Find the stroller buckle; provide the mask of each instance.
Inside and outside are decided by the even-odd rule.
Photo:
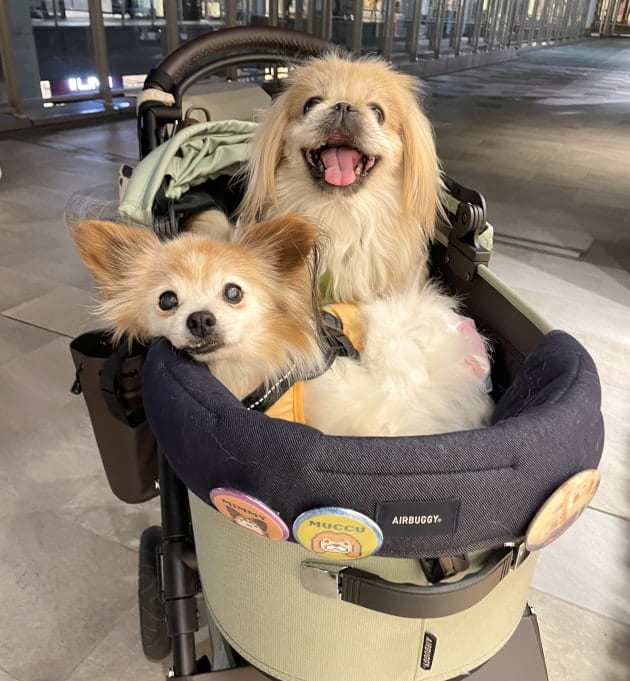
[[[341,574],[347,567],[334,568],[332,566],[310,561],[303,561],[300,566],[300,576],[302,584],[307,590],[317,594],[331,598],[341,599]]]

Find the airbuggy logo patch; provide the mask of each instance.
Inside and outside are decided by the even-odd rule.
[[[385,536],[419,536],[448,535],[455,532],[459,508],[459,499],[453,499],[421,502],[385,502],[377,505],[376,521],[382,529]]]
[[[435,636],[427,632],[424,636],[421,659],[421,668],[424,670],[430,670],[432,666],[437,640]]]

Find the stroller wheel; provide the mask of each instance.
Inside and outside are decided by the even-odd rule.
[[[141,641],[144,654],[149,660],[160,661],[169,655],[171,648],[171,640],[168,634],[167,628],[165,606],[162,596],[159,572],[159,557],[162,541],[162,529],[158,526],[152,526],[145,529],[141,536],[140,543],[138,591]]]

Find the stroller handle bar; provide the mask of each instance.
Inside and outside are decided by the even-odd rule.
[[[254,26],[239,26],[206,33],[182,45],[167,56],[148,74],[143,89],[155,88],[174,95],[176,99],[190,79],[196,79],[207,66],[212,66],[216,62],[238,56],[242,62],[248,54],[264,53],[266,61],[274,62],[319,56],[333,48],[331,43],[302,32],[276,27]]]

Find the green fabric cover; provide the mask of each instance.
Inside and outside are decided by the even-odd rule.
[[[250,156],[250,141],[256,130],[258,123],[235,120],[224,120],[191,125],[179,131],[170,139],[147,155],[133,171],[119,207],[119,214],[122,219],[150,227],[153,225],[153,206],[156,195],[164,178],[166,182],[165,194],[169,198],[177,200],[190,188],[221,175],[233,175]]]
[[[493,591],[473,607],[449,617],[421,620],[402,618],[376,612],[307,591],[300,582],[300,562],[306,560],[330,563],[292,542],[273,541],[258,537],[240,528],[190,492],[190,500],[196,549],[204,595],[211,617],[231,646],[262,671],[284,681],[442,681],[467,673],[487,661],[506,643],[519,623],[525,607],[536,558],[534,553],[516,570],[512,571]],[[371,557],[351,562],[356,566],[396,582],[427,583],[416,559]],[[420,666],[425,632],[437,639],[432,667],[427,671]],[[478,570],[486,552],[471,553],[471,570]]]

